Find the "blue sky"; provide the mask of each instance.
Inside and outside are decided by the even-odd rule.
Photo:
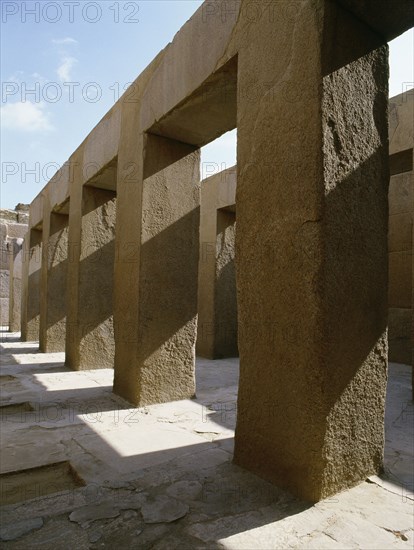
[[[70,1],[65,2],[2,0],[1,76],[2,80],[1,137],[2,174],[0,204],[2,208],[12,208],[19,202],[30,202],[50,178],[58,166],[62,165],[76,148],[122,93],[124,87],[134,80],[201,4],[202,0]],[[413,30],[390,43],[390,96],[395,95],[413,87]],[[235,130],[204,148],[202,170],[204,176],[235,164]]]

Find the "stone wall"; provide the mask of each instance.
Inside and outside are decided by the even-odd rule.
[[[22,261],[23,253],[21,243],[16,243],[15,247],[16,247],[15,253],[10,258],[10,273],[9,296],[9,332],[19,332],[21,328],[21,294],[22,272]]]
[[[23,204],[18,204],[15,210],[1,209],[0,212],[0,325],[5,326],[9,326],[9,312],[10,304],[9,300],[10,288],[10,263],[14,256],[18,251],[15,245],[19,246],[19,240],[23,239],[27,231],[28,217],[28,206]]]
[[[391,98],[389,111],[390,161],[389,212],[389,360],[400,363],[412,364],[413,306],[413,224],[414,202],[413,188],[414,184],[413,163],[413,147],[414,95],[412,91]]]

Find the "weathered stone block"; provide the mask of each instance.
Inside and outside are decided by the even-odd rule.
[[[15,206],[15,211],[19,212],[17,213],[24,212],[29,212],[30,206],[29,204],[19,203]]]
[[[43,241],[43,249],[41,283],[40,324],[39,345],[42,352],[58,352],[65,351],[66,329],[67,297],[68,244],[68,215],[51,212],[44,204]]]
[[[144,138],[145,143],[142,188],[142,200],[138,214],[141,230],[138,242],[128,231],[118,234],[120,251],[130,242],[136,255],[130,259],[118,257],[116,267],[118,275],[123,272],[127,277],[136,276],[136,289],[139,293],[139,301],[135,303],[124,302],[126,317],[119,311],[119,322],[116,326],[118,333],[114,385],[114,391],[134,403],[141,405],[190,398],[195,395],[195,344],[197,332],[197,276],[198,270],[200,182],[200,158],[198,148],[173,140],[149,135]],[[119,212],[125,212],[128,187],[117,196],[121,202]],[[118,286],[119,297],[118,308],[128,295]],[[122,187],[118,177],[118,188]],[[133,369],[128,357],[133,361]]]
[[[9,269],[10,261],[10,251],[8,247],[8,242],[4,240],[0,241],[0,269],[3,270],[7,270]]]
[[[30,229],[23,250],[24,275],[25,279],[24,286],[22,290],[22,302],[21,323],[22,341],[37,341],[39,337],[40,307],[41,272],[42,256],[42,231],[37,229]]]
[[[237,306],[235,254],[236,215],[232,212],[220,209],[217,213],[216,265],[215,268],[215,314],[214,318],[215,330],[214,358],[238,357],[238,327]]]
[[[66,364],[75,370],[90,369],[113,368],[115,350],[113,312],[113,277],[115,253],[116,196],[114,192],[84,186],[82,192],[81,207],[78,211],[72,202],[69,222],[69,249],[68,264],[71,270],[68,280],[68,295],[76,307],[69,308],[66,320]],[[80,223],[81,229],[79,238],[77,232]]]
[[[388,331],[389,341],[389,361],[408,364],[413,364],[413,341],[414,327],[412,309],[404,308],[390,308],[389,311],[388,321],[389,325]]]
[[[3,298],[8,298],[9,296],[9,283],[10,279],[9,275],[9,271],[5,270],[0,270],[0,297]]]
[[[200,230],[200,246],[198,288],[198,309],[197,354],[203,357],[211,358],[230,357],[238,355],[237,341],[238,336],[237,325],[237,307],[235,269],[235,222],[236,166],[201,181]]]
[[[413,149],[414,141],[414,102],[412,96],[413,92],[411,90],[390,99],[389,110],[389,126],[390,148],[390,154],[392,155],[408,149]]]
[[[390,178],[389,193],[389,215],[412,212],[414,197],[413,189],[414,183],[413,172],[406,172],[406,173],[395,175]]]
[[[9,300],[9,330],[12,332],[16,332],[20,331],[21,327],[21,289],[22,283],[20,278],[16,278],[13,280],[12,291],[12,296]]]
[[[389,280],[388,299],[390,307],[399,308],[408,308],[412,307],[412,253],[410,249],[406,251],[398,252],[391,252],[389,255]]]
[[[0,324],[4,326],[7,326],[9,322],[9,298],[0,298]]]
[[[387,49],[378,35],[335,2],[318,2],[318,15],[312,2],[304,2],[292,18],[249,26],[249,35],[256,47],[238,56],[239,87],[246,90],[251,83],[265,82],[283,62],[284,40],[292,36],[284,74],[301,89],[296,95],[275,78],[271,96],[265,92],[253,102],[238,97],[238,157],[236,254],[239,322],[240,379],[234,456],[237,463],[309,500],[318,500],[352,484],[381,469],[384,440],[383,423],[385,404],[387,355],[387,321],[388,125],[386,115],[388,96]],[[257,176],[260,165],[266,168]]]
[[[0,212],[0,219],[5,220],[7,220],[13,222],[17,222],[17,213],[14,211],[6,209],[1,209]]]
[[[414,19],[414,4],[409,0],[399,0],[396,2],[393,0],[382,0],[379,2],[376,0],[338,0],[346,9],[350,11],[359,19],[365,22],[369,28],[373,29],[386,40],[391,40],[403,32],[403,30],[407,30],[412,27]]]
[[[389,252],[396,252],[411,251],[413,246],[412,240],[413,232],[413,215],[409,212],[405,213],[391,215],[389,219],[388,244]]]
[[[7,228],[8,234],[8,238],[11,239],[24,238],[27,232],[28,228],[26,224],[22,223],[9,223]]]
[[[7,239],[8,231],[8,225],[6,222],[0,221],[0,240],[3,241]]]
[[[29,215],[28,213],[24,213],[18,212],[17,221],[21,224],[28,224],[29,222]]]

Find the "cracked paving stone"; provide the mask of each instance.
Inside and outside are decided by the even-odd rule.
[[[189,510],[189,506],[178,500],[164,496],[157,496],[153,502],[148,502],[142,506],[141,511],[145,523],[169,523],[177,520],[185,516]]]

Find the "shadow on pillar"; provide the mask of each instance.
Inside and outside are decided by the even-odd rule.
[[[117,298],[123,306],[115,325],[117,346],[116,351],[114,391],[135,404],[144,405],[194,397],[195,388],[195,347],[197,316],[197,280],[200,212],[199,203],[200,179],[199,175],[200,157],[198,147],[148,133],[145,137],[145,148],[144,177],[142,183],[142,205],[136,205],[141,222],[134,245],[136,254],[135,265],[121,265],[126,259],[117,263],[117,273],[124,272],[136,287],[133,291],[121,287],[121,279],[117,280]],[[124,296],[133,296],[133,300],[127,304]],[[124,241],[122,247],[129,244]]]
[[[181,345],[182,351],[178,354],[186,364],[189,360],[188,355],[193,353],[193,326],[197,317],[197,281],[189,281],[185,272],[186,266],[184,261],[180,267],[180,259],[174,252],[181,246],[185,248],[188,235],[193,235],[199,218],[199,208],[196,208],[141,245],[141,265],[145,266],[142,273],[139,309],[138,314],[140,319],[139,332],[135,333],[135,327],[124,323],[121,318],[115,325],[117,345],[138,345],[142,366],[151,358],[158,366],[151,371],[144,372],[144,376],[152,377],[155,390],[157,382],[162,389],[165,383],[163,379],[168,380],[168,385],[175,385],[173,370],[177,369],[177,376],[182,376],[182,365],[176,356],[177,350]],[[125,381],[121,371],[115,369],[115,393],[125,396],[124,390],[120,391]],[[171,357],[168,367],[161,359],[165,354]],[[193,296],[191,300],[180,301],[182,295]],[[137,372],[137,383],[141,384],[141,374]],[[198,242],[194,239],[193,245],[198,251]],[[193,266],[189,272],[194,273]],[[194,255],[195,260],[199,259]],[[158,376],[161,380],[157,381]]]
[[[224,210],[217,210],[217,217],[216,265],[215,275],[216,279],[214,296],[215,308],[214,333],[214,358],[238,357],[237,300],[236,283],[235,260],[235,245],[236,213]]]
[[[197,356],[213,359],[238,356],[238,330],[235,255],[235,240],[236,220],[235,205],[214,210],[206,217],[207,211],[201,219],[200,236],[200,256],[198,278],[198,305]],[[213,228],[214,226],[215,241],[208,241],[213,238]],[[209,226],[209,230],[205,229]]]
[[[343,488],[352,486],[371,475],[381,471],[383,462],[385,398],[387,374],[387,186],[382,183],[388,180],[387,149],[381,147],[356,169],[352,169],[326,197],[324,220],[305,223],[293,239],[279,252],[273,271],[272,293],[279,298],[279,310],[260,334],[253,320],[239,327],[239,342],[244,360],[241,367],[235,452],[235,462],[311,501],[317,501]],[[316,293],[320,295],[320,313],[312,320],[307,297]],[[319,273],[314,269],[320,260],[317,242],[324,234],[324,260]],[[264,371],[244,372],[248,364],[263,365]],[[295,281],[302,280],[300,285],[294,284],[283,274],[291,272],[295,265]],[[245,347],[244,336],[255,332],[255,343]],[[269,285],[257,274],[257,284]],[[342,472],[339,483],[337,476],[338,469]],[[376,106],[386,112],[386,105]],[[386,126],[379,130],[386,133]],[[301,396],[299,403],[294,396]]]
[[[43,250],[42,281],[40,329],[40,350],[44,352],[61,352],[65,351],[67,301],[68,242],[68,214],[50,212],[50,231],[46,250]]]
[[[387,318],[388,132],[387,117],[388,93],[387,49],[381,38],[347,12],[341,12],[334,2],[326,4],[326,29],[317,57],[322,66],[321,75],[301,58],[303,50],[297,46],[295,67],[302,66],[312,84],[290,101],[278,95],[274,110],[284,108],[285,124],[271,149],[273,156],[269,177],[256,184],[239,164],[238,197],[238,284],[241,288],[239,338],[241,361],[235,451],[236,463],[314,503],[381,471],[383,462],[385,397],[387,377]],[[263,115],[239,126],[239,147],[255,151],[255,163],[266,162],[262,152],[277,129],[266,125]],[[285,130],[294,143],[294,150],[284,149]],[[252,148],[249,138],[254,127],[261,129]],[[261,245],[254,251],[255,233],[263,234]],[[267,244],[275,255],[267,257],[263,243]],[[295,84],[302,82],[297,72]]]
[[[28,275],[26,281],[22,284],[27,285],[22,294],[22,332],[21,337],[22,341],[39,341],[40,309],[40,296],[41,274],[42,242],[42,231],[37,229],[31,229],[29,233],[29,251],[25,247],[22,254],[28,254],[24,261],[27,262]]]
[[[112,269],[115,252],[115,241],[112,240],[83,259],[79,266],[79,314],[77,322],[68,322],[66,327],[68,344],[76,347],[78,358],[78,365],[85,369],[104,368],[112,368],[114,352],[113,301],[113,290]],[[72,299],[69,292],[68,300]]]
[[[74,285],[72,277],[69,281],[67,300],[69,304],[74,301],[76,307],[68,308],[70,315],[67,319],[66,334],[66,365],[76,370],[107,368],[113,368],[115,348],[113,312],[113,286],[115,247],[116,193],[96,188],[84,186],[83,191],[81,227],[81,240],[79,244],[71,243],[69,263],[78,263]]]

